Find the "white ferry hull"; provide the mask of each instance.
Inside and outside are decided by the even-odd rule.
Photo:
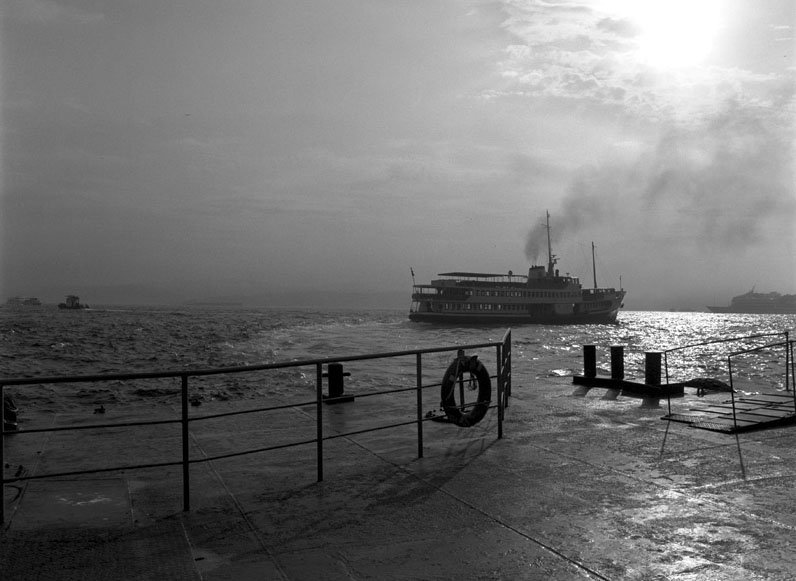
[[[492,324],[496,325],[539,324],[567,325],[572,324],[615,324],[620,307],[618,304],[617,307],[606,310],[583,313],[562,314],[550,313],[477,313],[423,312],[414,311],[409,313],[409,319],[414,322],[422,322],[440,324],[471,324],[484,325]]]

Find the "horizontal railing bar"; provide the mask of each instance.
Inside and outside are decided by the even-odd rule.
[[[168,424],[179,423],[180,419],[174,419],[170,420],[158,420],[135,422],[131,422],[107,424],[84,424],[72,426],[64,426],[44,428],[21,429],[10,431],[3,430],[3,434],[20,434],[29,433],[52,432],[75,430],[96,429],[122,427],[130,427],[150,425]]]
[[[747,339],[751,339],[774,336],[783,335],[783,332],[777,332],[775,333],[771,333],[734,337],[736,338],[719,339],[670,348],[662,351],[664,353],[670,353],[676,351],[694,347],[710,345],[711,344],[725,343]]]
[[[129,470],[175,466],[182,465],[181,461],[167,462],[94,469],[88,470],[15,477],[2,479],[2,485],[14,482],[90,474]],[[314,437],[313,439],[259,448],[202,458],[192,459],[188,463],[193,464],[236,457],[245,455],[316,443]],[[366,433],[378,431],[390,428],[416,424],[417,420],[410,421],[371,428],[324,437],[324,441],[354,435],[360,435]],[[437,417],[429,417],[422,420],[424,422],[434,421]],[[494,409],[499,405],[490,405],[487,409]],[[469,404],[459,409],[465,408],[477,404]],[[26,432],[33,432],[33,430],[26,430]]]
[[[324,437],[324,440],[330,440],[355,435],[378,431],[391,428],[409,425],[417,425],[417,419],[413,419],[405,422],[391,424],[372,428],[368,428],[351,432],[347,432],[342,434],[336,434]],[[424,418],[425,422],[431,418]]]
[[[777,343],[773,343],[760,346],[738,351],[732,352],[728,354],[728,357],[732,357],[738,355],[755,352],[756,351],[761,351],[768,348],[785,346],[788,344],[785,342],[781,342]]]
[[[201,416],[190,417],[188,421],[191,422],[218,418],[239,415],[285,409],[296,407],[303,407],[316,404],[316,400],[309,400],[311,401],[283,405],[232,411],[233,412],[224,412]]]
[[[139,465],[133,465],[105,468],[100,468],[88,470],[77,471],[57,473],[51,473],[39,475],[15,477],[1,480],[3,484],[19,481],[30,480],[34,480],[48,478],[57,478],[61,477],[120,471],[148,468],[155,468],[181,465],[182,461],[173,461],[169,462],[155,463]]]
[[[358,392],[354,395],[357,399],[366,397],[382,395],[386,395],[411,391],[416,392],[418,388],[415,386],[412,387],[395,389],[376,392]],[[346,397],[350,397],[355,394],[347,394],[345,393],[337,398],[327,398],[326,401],[333,401],[336,399],[345,399]],[[437,387],[442,384],[428,384],[430,385],[421,386],[421,389],[427,389]]]
[[[179,418],[170,420],[159,420],[105,424],[93,424],[31,429],[22,429],[10,431],[3,430],[2,434],[15,434],[49,432],[122,427],[131,427],[152,425],[173,424],[181,423]],[[309,400],[304,402],[274,406],[233,411],[188,418],[190,422],[220,418],[225,417],[285,409],[296,407],[303,407],[317,404],[315,400]],[[355,397],[360,398],[412,391],[417,391],[417,386],[377,392],[358,393]],[[422,390],[441,386],[441,382],[422,386]],[[498,376],[489,376],[493,379]],[[349,396],[343,395],[341,399]],[[332,400],[339,398],[328,398]]]
[[[208,461],[224,459],[256,453],[304,445],[317,443],[314,437],[313,439],[259,448],[225,454],[214,456],[210,456],[203,458],[190,460],[189,463],[194,464]]]
[[[190,370],[130,373],[120,373],[68,376],[54,376],[7,378],[0,378],[0,386],[17,385],[27,385],[61,383],[94,382],[103,381],[168,378],[206,376],[308,366],[321,364],[369,360],[383,358],[390,358],[414,355],[491,347],[496,347],[500,342],[491,342],[456,346],[442,347],[348,356],[265,364],[219,368]]]

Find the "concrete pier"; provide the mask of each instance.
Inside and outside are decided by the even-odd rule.
[[[570,379],[516,380],[501,440],[496,439],[496,409],[472,429],[431,422],[425,424],[425,455],[418,460],[414,428],[400,428],[326,441],[325,481],[316,483],[314,445],[199,464],[191,466],[192,511],[182,512],[180,468],[144,470],[22,482],[4,488],[5,513],[0,568],[5,580],[48,579],[325,580],[376,579],[686,580],[791,579],[796,568],[796,429],[780,429],[731,436],[661,421],[659,410],[645,410],[629,399],[572,398]],[[101,430],[89,447],[86,433],[19,434],[6,440],[6,477],[20,470],[33,474],[133,459],[169,460],[179,448],[179,430],[151,426],[132,439],[126,429]],[[260,416],[235,416],[235,420],[192,424],[192,457],[254,447],[315,426],[310,415],[298,409],[264,419]],[[325,433],[353,430],[383,413],[400,414],[359,397],[355,406],[324,406]],[[20,426],[64,425],[86,419],[76,412],[56,416],[20,411]],[[109,405],[104,419],[163,416],[169,409],[121,410]],[[210,401],[198,409],[211,413],[252,403]]]

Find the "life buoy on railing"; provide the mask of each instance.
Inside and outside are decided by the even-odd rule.
[[[491,403],[491,382],[489,372],[476,356],[467,357],[463,356],[455,358],[446,371],[441,386],[441,406],[444,410],[449,421],[461,427],[471,427],[484,418]],[[478,401],[470,407],[469,411],[465,412],[457,405],[455,397],[455,389],[458,381],[466,371],[476,378],[478,382]]]

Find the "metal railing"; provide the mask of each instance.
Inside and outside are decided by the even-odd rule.
[[[128,470],[182,466],[183,496],[183,511],[190,511],[190,464],[200,463],[315,443],[317,462],[317,481],[323,481],[323,443],[327,440],[415,424],[417,428],[417,456],[423,458],[423,423],[436,418],[426,418],[423,413],[423,389],[440,387],[442,382],[423,385],[423,355],[495,347],[496,374],[489,376],[497,379],[497,404],[488,407],[497,409],[497,438],[503,438],[504,411],[511,393],[511,331],[509,328],[500,341],[372,354],[223,368],[155,372],[99,374],[93,375],[11,378],[0,378],[0,407],[4,407],[5,387],[32,385],[180,378],[180,419],[88,424],[8,431],[3,428],[0,446],[0,465],[5,469],[4,449],[6,436],[18,437],[33,433],[147,426],[163,424],[181,424],[181,461],[156,462],[54,473],[16,476],[2,479],[2,486],[13,482]],[[323,402],[331,400],[323,395],[323,366],[333,363],[397,358],[415,356],[416,386],[358,394],[357,398],[379,396],[412,391],[416,391],[416,417],[412,420],[381,425],[372,428],[325,435],[323,428]],[[316,398],[310,401],[189,417],[189,378],[207,376],[246,373],[308,366],[316,368]],[[232,416],[308,406],[314,404],[316,412],[316,431],[315,438],[197,458],[190,458],[190,436],[189,425],[194,422]],[[0,523],[5,522],[5,504],[0,502]],[[461,401],[461,408],[469,407],[479,402],[466,403]]]
[[[783,341],[768,343],[730,352],[726,356],[732,411],[734,425],[737,430],[737,419],[733,367],[733,358],[774,348],[784,348],[785,354],[785,391],[793,394],[794,410],[796,414],[796,367],[794,363],[794,341],[790,339],[788,330],[782,332],[758,334],[706,341],[672,348],[663,351],[665,375],[667,385],[670,379],[668,360],[668,354],[692,348],[708,346],[714,344],[729,343],[774,337],[784,337]],[[671,415],[671,398],[667,398],[669,415]]]

